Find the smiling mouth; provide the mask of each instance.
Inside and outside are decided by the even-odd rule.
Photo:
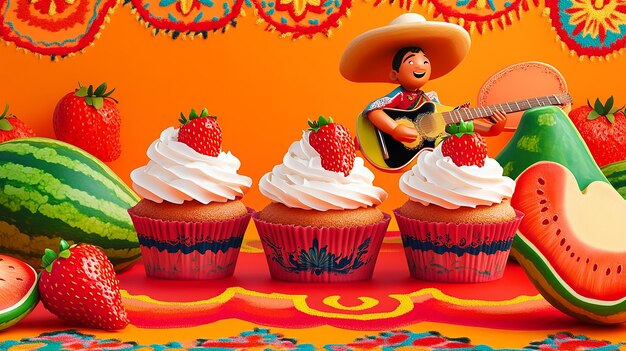
[[[423,78],[426,74],[426,72],[419,73],[415,72],[413,72],[414,77],[419,78]]]

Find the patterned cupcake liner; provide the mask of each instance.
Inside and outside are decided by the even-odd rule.
[[[326,283],[337,282],[351,282],[371,279],[375,265],[391,216],[384,213],[384,219],[376,223],[370,225],[340,228],[302,226],[271,223],[261,220],[256,212],[252,216],[261,239],[272,279],[294,282]]]
[[[229,220],[210,222],[197,222],[167,221],[134,215],[131,207],[128,211],[137,231],[147,276],[162,279],[187,280],[205,280],[225,278],[233,274],[243,238],[251,216],[255,212],[248,207],[248,214]]]
[[[507,222],[487,224],[461,224],[423,221],[409,218],[401,215],[396,208],[394,214],[400,230],[411,276],[417,279],[453,283],[476,283],[496,280],[502,278],[514,236],[523,217],[522,212],[516,211],[516,219]]]

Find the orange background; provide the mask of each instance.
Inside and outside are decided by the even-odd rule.
[[[146,149],[164,128],[176,124],[180,112],[205,107],[218,116],[224,135],[223,149],[232,151],[242,162],[240,173],[252,177],[255,183],[243,202],[259,210],[268,202],[259,192],[257,185],[259,178],[281,160],[291,142],[299,139],[308,119],[324,114],[347,126],[354,133],[355,115],[372,100],[388,93],[394,86],[387,84],[351,83],[338,73],[338,62],[349,41],[366,30],[386,24],[402,12],[397,6],[383,5],[376,8],[370,3],[356,2],[349,16],[329,39],[319,34],[314,40],[279,38],[279,33],[264,32],[264,25],[255,25],[256,18],[251,10],[224,34],[211,34],[207,40],[173,40],[166,36],[155,37],[136,20],[127,7],[118,7],[98,41],[83,54],[56,62],[18,51],[12,46],[0,46],[0,65],[2,72],[0,103],[9,102],[13,113],[25,120],[39,136],[53,137],[52,114],[57,101],[66,93],[73,90],[79,81],[85,84],[98,84],[104,81],[117,89],[115,94],[123,117],[122,134],[123,156],[109,165],[128,183],[130,170],[147,163]],[[427,84],[426,90],[436,90],[444,104],[454,105],[469,101],[475,104],[479,88],[490,75],[511,64],[526,61],[540,61],[553,65],[565,76],[576,106],[584,104],[587,98],[615,96],[617,105],[626,103],[626,57],[620,56],[609,61],[579,60],[561,49],[547,17],[541,15],[541,9],[532,8],[510,27],[473,35],[470,54],[460,66],[449,75]],[[386,189],[391,196],[380,208],[389,213],[407,199],[397,188],[398,174],[376,171],[375,184]],[[429,18],[424,7],[416,5],[413,10]],[[500,144],[492,142],[491,156],[497,152]]]

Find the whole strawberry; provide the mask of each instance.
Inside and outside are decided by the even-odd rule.
[[[14,139],[27,137],[31,137],[35,136],[34,132],[22,121],[17,118],[13,115],[8,112],[9,108],[7,103],[3,112],[0,116],[0,143],[10,140]]]
[[[334,123],[332,119],[320,116],[317,122],[309,120],[308,123],[310,127],[309,142],[312,147],[320,154],[322,167],[326,170],[342,173],[347,177],[350,173],[354,165],[356,154],[355,146],[352,138],[348,130],[342,125]]]
[[[79,84],[79,88],[74,92],[66,94],[58,103],[55,109],[53,117],[53,125],[55,134],[58,139],[79,147],[103,161],[108,162],[118,159],[121,154],[120,134],[121,118],[117,106],[117,101],[111,95],[115,89],[108,92],[106,82],[94,89],[92,85],[85,87]]]
[[[191,111],[188,119],[182,112],[179,121],[181,124],[178,135],[178,141],[183,143],[189,146],[196,151],[202,154],[215,157],[218,156],[221,150],[222,138],[222,132],[217,120],[217,116],[210,116],[207,109],[205,107],[199,116],[193,108]]]
[[[626,118],[621,108],[613,108],[614,101],[612,96],[604,104],[597,98],[595,102],[593,108],[587,100],[587,106],[582,106],[570,111],[569,116],[589,148],[591,153],[599,167],[626,159]]]
[[[118,283],[112,265],[102,250],[92,245],[80,244],[69,246],[65,240],[61,240],[58,258],[54,251],[46,249],[42,260],[44,269],[40,274],[38,290],[44,307],[57,316],[62,319],[85,326],[107,330],[117,330],[122,329],[129,323],[126,312],[122,304]]]
[[[479,167],[483,167],[487,156],[487,146],[480,134],[474,133],[474,127],[472,122],[463,122],[462,120],[460,124],[448,125],[445,131],[450,134],[441,144],[442,155],[450,157],[457,166],[468,166],[475,165]]]

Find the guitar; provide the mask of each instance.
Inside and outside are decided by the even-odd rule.
[[[359,147],[365,158],[376,167],[385,171],[400,171],[415,159],[420,150],[427,147],[434,147],[439,140],[447,135],[445,131],[445,125],[491,116],[494,111],[498,110],[510,113],[527,110],[535,107],[553,105],[565,105],[573,103],[569,93],[562,93],[553,95],[533,98],[499,104],[469,108],[452,108],[431,102],[426,102],[411,110],[404,110],[388,108],[382,110],[397,122],[415,127],[418,133],[417,139],[411,143],[403,143],[396,140],[390,135],[379,130],[362,114],[358,116],[356,134]]]

